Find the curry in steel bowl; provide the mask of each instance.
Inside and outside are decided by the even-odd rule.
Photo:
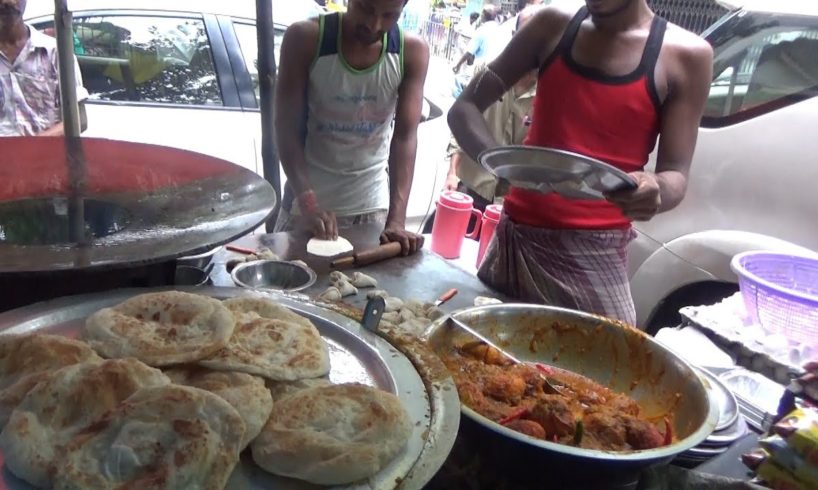
[[[518,440],[574,455],[607,457],[612,454],[619,458],[650,461],[665,459],[699,443],[711,433],[716,423],[717,409],[710,401],[703,382],[688,364],[640,331],[613,321],[565,309],[531,305],[497,305],[466,310],[456,313],[457,317],[522,360],[524,364],[515,366],[467,333],[442,320],[435,323],[426,334],[427,340],[448,367],[457,385],[465,415],[492,430],[508,435],[510,429]],[[559,392],[552,393],[542,380],[543,374]]]

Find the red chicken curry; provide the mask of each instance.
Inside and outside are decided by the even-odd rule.
[[[513,365],[495,350],[479,342],[467,344],[445,355],[443,360],[455,380],[462,403],[484,416],[511,429],[539,439],[590,449],[613,451],[629,451],[650,449],[670,444],[673,439],[670,423],[664,418],[663,431],[640,414],[640,407],[633,399],[609,389],[581,375],[544,366]],[[553,385],[557,387],[558,393],[550,392],[543,376]]]

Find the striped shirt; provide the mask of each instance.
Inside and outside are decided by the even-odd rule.
[[[58,61],[56,40],[28,26],[29,38],[21,52],[14,61],[9,60],[4,54],[0,53],[0,136],[26,136],[35,135],[54,126],[62,120],[59,84]],[[79,66],[75,61],[75,68],[78,100],[85,100],[89,93],[83,88]]]

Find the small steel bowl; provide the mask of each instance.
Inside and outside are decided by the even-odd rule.
[[[177,265],[174,276],[174,285],[195,286],[205,285],[211,283],[208,271],[200,268],[186,265]]]
[[[292,262],[269,260],[257,260],[240,264],[233,269],[231,276],[235,284],[241,287],[255,289],[267,289],[280,291],[295,292],[303,290],[311,286],[316,281],[316,274],[312,269]]]

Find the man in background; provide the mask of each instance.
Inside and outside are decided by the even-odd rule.
[[[532,71],[513,86],[510,91],[486,109],[483,116],[498,145],[522,145],[526,136],[531,122],[532,103],[536,93],[537,71]],[[474,207],[482,211],[490,204],[500,202],[508,190],[508,184],[500,181],[472,159],[459,146],[453,137],[450,149],[450,165],[444,190],[457,190],[465,193],[474,199]],[[538,6],[520,14],[520,27],[530,20]]]
[[[481,17],[481,22],[474,35],[467,49],[452,70],[458,74],[463,64],[474,65],[475,74],[484,66],[496,58],[503,51],[509,40],[509,36],[507,32],[503,30],[497,20],[498,13],[496,7],[492,5],[486,5],[483,9]]]
[[[0,136],[58,136],[64,134],[60,95],[57,47],[56,40],[37,31],[23,22],[26,0],[0,0]],[[75,60],[75,70],[78,102],[87,99],[88,93],[82,86],[80,69]],[[84,103],[80,102],[81,130],[86,130],[87,124]]]

